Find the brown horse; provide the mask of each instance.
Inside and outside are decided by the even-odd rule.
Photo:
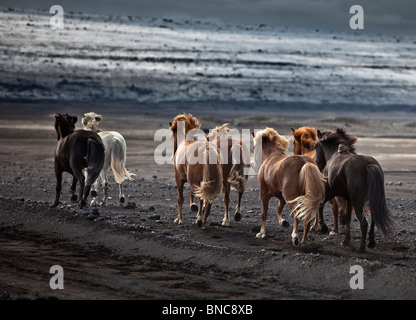
[[[287,203],[295,219],[292,234],[292,242],[295,247],[299,245],[298,233],[297,232],[299,219],[303,217],[304,223],[304,231],[301,243],[305,242],[311,219],[314,213],[318,211],[319,207],[325,196],[325,189],[323,176],[314,162],[310,157],[297,155],[289,156],[285,154],[289,144],[288,140],[282,137],[273,128],[266,128],[255,135],[254,140],[255,156],[256,162],[261,161],[262,163],[258,174],[258,178],[262,203],[262,224],[260,232],[256,236],[256,238],[264,238],[266,234],[266,223],[269,201],[271,197],[278,197],[279,203],[275,212],[280,225],[289,225],[283,221],[281,216],[284,205]],[[261,145],[261,151],[258,150]]]
[[[296,130],[291,128],[293,135],[294,139],[293,150],[294,154],[309,156],[315,161],[316,157],[315,145],[318,140],[317,131],[315,128],[307,127],[302,127]],[[338,215],[340,212],[342,217],[345,215],[347,207],[347,203],[345,199],[341,197],[335,197],[328,201],[331,203],[334,220],[334,225],[332,230],[329,234],[338,234]],[[320,224],[316,218],[313,227],[317,231],[319,223],[321,226],[321,232],[328,233],[328,228],[326,225],[322,216],[319,220]]]
[[[368,247],[372,248],[376,245],[374,229],[375,224],[387,236],[393,232],[394,222],[386,202],[384,186],[384,174],[378,162],[372,156],[358,155],[355,152],[355,143],[358,139],[347,134],[344,130],[339,128],[333,131],[317,132],[319,140],[316,145],[316,161],[319,167],[328,177],[326,188],[326,193],[325,202],[337,195],[347,199],[346,226],[346,232],[343,244],[348,246],[350,242],[350,225],[352,210],[354,209],[360,224],[362,235],[360,248],[360,252],[365,252],[366,233],[368,228],[368,223],[362,211],[367,204],[371,213],[371,226],[370,226]],[[323,204],[320,209],[320,214],[322,214],[323,208]]]
[[[250,166],[249,161],[245,161],[244,152],[250,152],[241,139],[234,137],[228,133],[230,130],[226,124],[224,124],[215,128],[211,131],[207,137],[210,142],[216,143],[217,147],[220,149],[223,161],[222,165],[223,187],[225,211],[224,218],[222,224],[224,226],[229,226],[230,224],[229,212],[230,194],[230,189],[232,185],[238,192],[238,200],[234,217],[235,221],[239,221],[241,218],[241,201],[245,188],[245,184],[248,176],[244,174],[244,168]],[[234,154],[238,154],[237,159],[233,157]]]
[[[59,204],[60,193],[62,188],[62,172],[68,172],[74,177],[70,188],[71,200],[75,201],[79,198],[75,195],[76,183],[80,181],[79,202],[81,208],[85,205],[92,185],[99,175],[103,166],[105,157],[104,152],[104,146],[101,139],[98,134],[90,131],[82,130],[78,130],[74,131],[77,120],[76,116],[57,114],[55,117],[55,128],[58,142],[55,148],[54,155],[54,161],[56,180],[57,180],[55,201],[53,207]],[[86,182],[83,173],[83,169],[87,169],[87,178]]]
[[[200,124],[198,120],[190,114],[185,113],[175,117],[170,125],[170,129],[173,134],[174,156],[174,164],[175,178],[178,190],[178,215],[174,223],[182,224],[182,206],[184,201],[183,192],[183,188],[186,181],[190,184],[189,198],[191,209],[193,209],[197,206],[193,203],[193,195],[199,196],[199,204],[197,214],[197,223],[198,227],[205,226],[206,220],[210,212],[212,202],[221,193],[223,176],[222,178],[221,156],[220,152],[215,144],[207,142],[205,135],[200,129]],[[199,135],[200,140],[195,140],[192,135],[193,132]],[[204,200],[205,202],[204,215],[201,221],[201,214]],[[177,139],[181,134],[181,139]]]

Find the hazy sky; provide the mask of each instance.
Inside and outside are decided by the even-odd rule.
[[[261,0],[257,1],[253,0],[106,0],[1,0],[0,5],[4,7],[37,8],[46,9],[55,4],[61,5],[65,11],[129,15],[147,17],[162,17],[190,19],[215,19],[231,23],[255,23],[272,24],[280,26],[313,28],[349,31],[349,21],[352,16],[349,12],[351,6],[357,4],[364,8],[364,22],[365,32],[377,33],[404,34],[416,35],[416,0]]]

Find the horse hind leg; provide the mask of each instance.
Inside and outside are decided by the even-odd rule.
[[[124,195],[122,183],[120,183],[119,186],[119,201],[122,205],[125,201],[125,197]]]
[[[368,248],[374,248],[376,246],[375,233],[374,228],[375,224],[373,220],[371,222],[369,234],[369,238],[368,245],[367,243]]]
[[[284,199],[283,198],[279,198],[279,201],[275,211],[275,214],[278,220],[279,226],[287,228],[288,226],[289,228],[289,223],[284,219],[282,217],[282,212],[284,207],[286,203]]]
[[[76,189],[76,185],[78,181],[75,176],[73,176],[72,183],[70,187],[70,190],[71,198],[70,198],[72,202],[77,202],[78,198],[76,194],[75,195]]]
[[[266,195],[261,194],[262,206],[262,223],[261,227],[260,232],[256,234],[256,238],[261,239],[265,238],[266,236],[266,225],[268,210],[270,198],[270,196],[265,194]]]
[[[197,204],[194,201],[194,191],[191,187],[188,193],[188,197],[190,204],[190,208],[192,212],[198,212],[199,208]]]
[[[212,202],[206,201],[204,209],[204,215],[202,219],[202,229],[205,229],[206,227],[206,221],[210,213],[211,208],[212,204]],[[198,227],[201,227],[199,224]]]
[[[79,182],[80,186],[79,195],[79,204],[80,208],[82,208],[86,205],[85,192],[85,178],[83,173],[81,169],[77,169],[79,170],[74,170],[74,175]],[[89,175],[89,172],[87,172],[87,175]],[[89,188],[88,191],[89,193]]]
[[[298,247],[300,243],[299,239],[298,228],[299,219],[295,217],[297,216],[296,212],[297,210],[296,208],[296,204],[292,203],[289,203],[288,206],[292,213],[293,211],[294,217],[294,222],[291,236],[292,238],[292,243],[294,247]],[[305,237],[306,239],[306,236]]]
[[[177,217],[174,221],[174,223],[181,224],[182,224],[182,212],[184,199],[183,192],[184,182],[182,181],[177,181],[178,197],[178,213]]]
[[[91,193],[92,199],[90,205],[95,207],[99,205],[97,198],[98,195],[96,190],[98,189],[98,183],[99,185],[98,178],[94,183],[91,188]]]
[[[356,206],[354,207],[356,215],[360,223],[361,232],[362,234],[360,247],[359,251],[362,253],[366,252],[365,251],[366,241],[367,232],[368,228],[368,223],[363,213],[363,211],[362,206]]]
[[[222,222],[222,226],[230,226],[229,210],[230,196],[230,183],[227,181],[223,183],[224,195],[224,202],[225,210],[224,217]]]
[[[53,206],[54,207],[58,206],[60,197],[61,190],[62,188],[62,171],[55,167],[56,183],[56,191],[55,200]]]
[[[234,215],[234,220],[238,222],[239,221],[241,220],[241,200],[244,192],[240,191],[238,193],[238,199],[235,212]]]
[[[106,170],[102,170],[100,174],[101,183],[102,183],[103,192],[103,196],[102,201],[100,204],[102,206],[106,206],[107,201],[108,197],[108,183],[107,172]]]
[[[350,241],[351,237],[350,232],[350,227],[352,211],[352,205],[350,201],[347,201],[347,211],[345,217],[345,235],[344,240],[342,243],[343,246],[347,246],[350,245]]]
[[[83,192],[82,197],[80,201],[80,205],[84,206],[87,202],[87,199],[89,195],[91,188],[91,187],[96,181],[100,174],[100,171],[95,170],[91,169],[88,169],[87,172],[87,178],[85,182],[83,181],[82,180],[83,188]],[[85,179],[84,177],[83,175],[83,179]],[[80,183],[81,185],[81,180]]]

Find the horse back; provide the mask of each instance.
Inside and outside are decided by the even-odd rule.
[[[286,187],[291,185],[296,187],[299,183],[299,176],[301,168],[307,163],[311,163],[316,165],[310,157],[306,156],[296,155],[291,156],[287,156],[283,158],[279,159],[278,157],[270,157],[262,166],[259,173],[259,183],[266,186],[269,190],[271,194],[281,193]]]
[[[332,190],[335,191],[336,195],[342,196],[347,199],[358,195],[354,194],[359,190],[360,196],[366,196],[367,183],[368,167],[371,165],[377,166],[382,171],[378,162],[371,156],[352,154],[347,154],[345,155],[339,155],[333,158],[333,161],[329,162],[328,178],[328,182]]]
[[[71,168],[75,165],[79,165],[83,168],[87,167],[87,162],[86,164],[85,158],[88,154],[88,140],[91,139],[96,141],[102,144],[102,141],[98,134],[94,132],[85,130],[77,130],[65,137],[59,140],[55,149],[55,159],[64,170],[67,171],[72,172]]]

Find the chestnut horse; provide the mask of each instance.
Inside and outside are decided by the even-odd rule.
[[[232,185],[238,192],[238,200],[234,217],[234,221],[240,221],[241,217],[241,201],[245,188],[245,184],[247,180],[248,176],[244,174],[244,168],[250,166],[249,161],[245,161],[244,152],[248,155],[249,150],[242,140],[227,134],[230,130],[226,124],[224,124],[215,128],[211,131],[207,137],[208,141],[216,143],[218,148],[220,149],[223,161],[222,165],[223,187],[225,211],[224,218],[222,224],[224,226],[229,226],[230,224],[229,212],[230,194],[230,189]]]
[[[293,150],[294,154],[309,156],[315,161],[316,157],[315,145],[318,140],[317,134],[317,130],[315,128],[307,127],[302,127],[296,130],[291,128],[294,139]],[[329,234],[338,234],[338,215],[340,212],[342,217],[346,214],[347,203],[345,199],[341,197],[335,197],[328,201],[331,203],[334,220],[334,225],[332,230]],[[312,228],[316,230],[318,229],[318,224],[322,225],[321,226],[321,232],[328,233],[328,228],[325,223],[323,216],[318,220],[316,217]]]
[[[76,116],[57,114],[55,117],[55,128],[58,142],[55,148],[54,155],[54,164],[57,183],[56,188],[56,195],[53,207],[59,204],[60,193],[62,188],[62,174],[64,171],[69,173],[74,177],[70,188],[71,200],[75,202],[78,198],[75,194],[77,180],[80,182],[79,203],[81,208],[85,206],[91,187],[101,172],[104,162],[104,146],[102,141],[98,134],[90,131],[82,130],[78,130],[74,131],[77,120]],[[87,170],[87,176],[86,181],[82,171],[85,169]]]
[[[271,197],[277,197],[279,202],[275,212],[280,225],[288,226],[281,216],[284,205],[287,203],[291,211],[294,215],[294,224],[292,234],[292,243],[295,247],[299,245],[298,233],[297,232],[299,219],[303,217],[304,223],[304,231],[301,243],[305,242],[311,219],[315,212],[317,212],[321,203],[325,197],[325,189],[323,176],[314,162],[310,157],[297,155],[289,156],[284,153],[288,150],[289,141],[281,136],[272,128],[266,128],[255,135],[254,140],[255,162],[262,162],[258,175],[262,205],[262,224],[260,232],[256,236],[256,238],[264,238],[266,234],[266,223],[269,201]],[[258,150],[261,145],[261,152]]]
[[[365,252],[365,246],[368,224],[363,211],[364,208],[367,204],[371,213],[371,226],[370,226],[368,247],[372,248],[376,245],[374,229],[375,224],[387,236],[393,232],[394,222],[386,202],[384,186],[384,174],[378,162],[372,156],[358,155],[355,152],[355,145],[357,138],[349,135],[342,129],[339,128],[333,131],[317,132],[319,140],[316,145],[316,161],[318,166],[328,177],[326,192],[325,202],[337,195],[347,199],[346,226],[346,232],[343,245],[349,245],[350,241],[350,225],[352,210],[354,209],[360,224],[362,235],[361,239],[360,252]],[[323,210],[323,204],[320,209],[320,215]]]
[[[218,197],[222,190],[222,175],[221,156],[220,151],[215,144],[206,141],[205,135],[200,128],[200,124],[198,120],[190,114],[185,113],[175,117],[170,125],[170,129],[173,134],[173,154],[175,177],[178,190],[178,215],[174,223],[182,224],[182,206],[184,201],[183,192],[183,188],[186,181],[190,184],[189,199],[192,210],[196,206],[193,202],[193,195],[199,196],[199,203],[196,220],[198,227],[205,227],[206,220],[210,212],[212,201]],[[201,140],[194,140],[193,133],[198,134]],[[204,203],[205,200],[204,215],[201,221],[201,214]],[[178,141],[178,136],[181,136],[182,141]]]

